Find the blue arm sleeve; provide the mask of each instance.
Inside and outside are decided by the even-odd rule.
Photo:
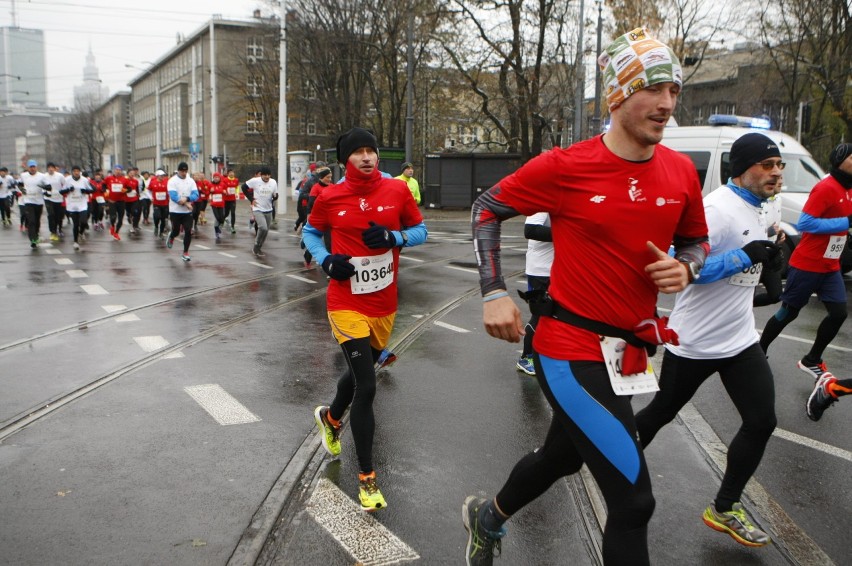
[[[168,190],[169,197],[173,202],[177,203],[180,199],[177,191],[175,190]]]
[[[427,240],[428,234],[427,226],[422,222],[417,225],[405,229],[408,239],[408,240],[404,247],[411,247],[422,244]],[[392,231],[396,241],[396,245],[400,246],[404,243],[401,235],[401,231]]]
[[[310,225],[308,222],[303,226],[302,235],[302,239],[306,248],[312,255],[316,262],[321,266],[326,257],[331,255],[325,247],[323,240],[323,233]]]
[[[700,277],[693,283],[698,284],[707,284],[727,278],[752,266],[751,260],[743,250],[738,248],[721,254],[707,257],[705,262],[700,272]]]
[[[194,202],[199,199],[200,195],[197,189],[193,189],[189,197],[190,202]]]
[[[846,217],[830,218],[818,218],[803,212],[800,217],[796,227],[799,231],[817,234],[829,234],[841,232],[850,228],[850,222]]]

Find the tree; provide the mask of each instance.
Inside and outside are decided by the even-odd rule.
[[[76,164],[89,170],[93,170],[99,167],[102,161],[103,151],[106,144],[106,132],[97,119],[95,109],[79,109],[71,114],[63,124],[50,133],[48,154],[53,156],[54,160],[68,168]]]

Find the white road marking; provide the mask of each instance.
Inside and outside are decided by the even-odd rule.
[[[221,425],[243,424],[257,422],[261,420],[221,387],[217,384],[207,384],[203,385],[191,386],[183,388],[193,399]]]
[[[420,559],[419,555],[393,533],[369,514],[362,511],[360,507],[328,479],[323,478],[319,482],[306,507],[308,512],[353,558],[355,563],[365,566],[375,566],[395,564]]]
[[[423,318],[424,315],[416,314],[415,315],[411,315],[413,318],[418,319]]]
[[[442,321],[435,321],[435,325],[457,332],[462,333],[469,333],[470,331],[466,329],[462,328],[446,323]]]
[[[195,247],[196,249],[205,250],[209,250],[210,248],[206,246],[198,244],[196,244]]]
[[[152,352],[166,347],[170,344],[163,336],[142,336],[140,337],[133,337],[134,341],[146,352]]]
[[[185,356],[182,351],[176,351],[163,356],[164,359],[173,359],[184,358]]]
[[[251,261],[253,262],[248,262],[249,264],[257,266],[262,268],[269,269],[273,269],[273,267],[271,266]]]
[[[62,251],[58,249],[53,248],[49,248],[44,250],[48,255],[61,255]]]
[[[87,273],[86,272],[82,270],[73,269],[71,270],[65,270],[69,277],[74,278],[87,278],[89,277]]]
[[[112,313],[121,311],[126,309],[127,307],[124,305],[102,305],[102,309],[106,311],[108,313]]]
[[[74,263],[71,259],[67,258],[55,258],[55,262],[60,265],[73,265]]]
[[[421,263],[425,261],[425,260],[408,256],[402,254],[399,256],[401,260],[402,259],[415,262]]]
[[[845,460],[852,462],[852,452],[806,437],[782,429],[776,428],[773,433],[773,435],[803,446],[808,447]]]
[[[466,268],[455,266],[449,265],[444,267],[447,267],[445,268],[466,272],[473,273],[478,275],[479,274],[478,270],[470,269],[471,268]]]
[[[235,258],[238,256],[224,252],[217,252],[221,255],[231,258]]]
[[[806,339],[784,334],[780,334],[779,337],[798,342],[808,344],[812,344],[814,339]],[[826,347],[833,349],[844,352],[852,352],[852,348],[848,348],[830,344]]]
[[[79,285],[83,290],[90,295],[107,295],[110,293],[99,285],[95,284],[88,285]]]
[[[430,236],[435,235],[453,235],[452,233],[446,232],[435,231],[429,230],[428,233]]]
[[[316,284],[316,281],[296,275],[291,274],[287,274],[286,276],[293,279],[313,284]]]
[[[115,321],[119,323],[126,322],[139,321],[140,319],[136,314],[132,313],[126,313],[128,314],[121,315],[115,318]]]

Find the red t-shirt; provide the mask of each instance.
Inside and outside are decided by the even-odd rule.
[[[386,250],[368,248],[362,241],[362,232],[367,229],[372,221],[391,230],[397,230],[422,223],[422,216],[406,184],[399,180],[379,177],[359,186],[347,179],[343,184],[326,186],[315,203],[308,220],[310,225],[323,232],[331,230],[332,240],[331,253],[361,257],[382,255]],[[397,312],[397,288],[399,248],[395,246],[392,250],[393,258],[393,282],[382,290],[364,294],[352,294],[350,279],[345,281],[329,280],[327,293],[327,307],[329,311],[344,310],[354,310],[368,317],[381,317]]]
[[[828,273],[840,270],[840,258],[827,258],[826,255],[836,255],[830,253],[829,245],[833,243],[835,247],[846,241],[847,230],[843,230],[832,234],[817,234],[804,232],[789,261],[790,265],[798,269],[819,273]],[[828,176],[814,186],[803,208],[803,212],[817,218],[829,218],[848,217],[852,212],[852,189],[846,190],[833,176]],[[841,238],[832,242],[832,236]]]
[[[107,199],[112,202],[121,202],[125,201],[124,184],[127,178],[123,176],[119,177],[111,175],[103,179],[107,189]]]
[[[106,186],[103,180],[99,181],[91,179],[90,184],[93,190],[90,200],[94,202],[100,202],[96,199],[99,197],[105,198],[106,190]]]
[[[579,315],[624,329],[632,329],[640,321],[654,316],[658,290],[643,268],[656,260],[645,244],[651,240],[660,250],[667,251],[675,234],[687,238],[698,238],[707,235],[700,183],[690,158],[657,144],[653,158],[644,162],[629,162],[613,154],[599,136],[564,149],[554,149],[531,160],[520,169],[499,182],[500,191],[497,198],[525,216],[547,211],[550,215],[555,252],[549,292],[560,305]],[[540,353],[557,359],[603,361],[598,335],[548,317],[542,317],[535,332],[534,347]]]
[[[221,183],[225,186],[227,190],[225,194],[224,198],[225,202],[236,201],[237,198],[236,193],[236,189],[240,184],[239,179],[235,177],[232,179],[227,177],[222,179]]]
[[[224,203],[227,189],[222,182],[216,184],[212,184],[209,193],[209,197],[210,203],[212,207],[220,208],[224,208]]]
[[[196,183],[199,194],[198,202],[207,201],[210,190],[211,185],[210,181],[206,179],[202,179]]]
[[[124,196],[125,198],[125,202],[135,202],[139,200],[139,182],[137,178],[124,177],[124,186],[126,190]]]

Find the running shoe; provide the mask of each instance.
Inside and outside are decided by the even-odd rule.
[[[170,249],[173,247],[174,238],[172,238],[170,237],[167,242],[167,248]]]
[[[115,241],[120,241],[121,239],[121,238],[118,232],[116,231],[113,232],[113,237]]]
[[[501,540],[507,531],[502,527],[500,532],[492,532],[485,529],[479,524],[479,514],[481,507],[487,500],[473,496],[469,496],[465,499],[462,509],[462,516],[463,524],[468,534],[468,539],[466,547],[466,566],[492,566],[494,557],[499,557],[501,552]]]
[[[186,252],[184,252],[181,257],[182,260],[186,262],[188,262],[191,260],[191,256]]]
[[[387,349],[383,349],[376,363],[380,369],[389,366],[395,362],[397,358],[397,356]]]
[[[79,243],[75,242],[73,243],[73,247],[75,250],[79,250],[80,248],[80,247]]]
[[[50,236],[50,241],[59,241],[59,239],[60,239],[58,235],[54,233],[51,233]]]
[[[837,380],[830,372],[826,372],[817,381],[807,401],[806,406],[807,416],[813,421],[819,421],[825,410],[838,400],[827,388]]]
[[[812,377],[813,377],[814,381],[818,381],[823,374],[828,373],[827,365],[821,360],[817,364],[807,363],[804,358],[797,362],[797,367]]]
[[[231,235],[232,234],[236,234],[236,230],[235,227],[232,226],[230,230]]]
[[[729,535],[742,545],[753,547],[759,547],[764,546],[770,542],[770,537],[764,532],[749,522],[741,503],[737,502],[733,504],[732,510],[724,513],[717,512],[714,503],[707,507],[703,514],[703,522],[712,529]]]
[[[260,258],[261,258],[265,257],[265,253],[263,252],[261,248],[256,246],[256,250],[254,251],[254,255]]]
[[[31,240],[31,241],[30,245],[32,249],[36,249],[38,245],[38,244],[37,240]]]
[[[517,370],[526,374],[530,376],[536,376],[536,371],[534,366],[532,356],[525,356],[527,357],[522,357],[517,361],[516,366]]]
[[[359,497],[362,510],[370,512],[385,508],[387,505],[385,500],[376,483],[376,475],[374,471],[366,475],[359,474]]]
[[[317,425],[322,433],[322,444],[325,449],[331,456],[335,457],[339,455],[341,451],[341,446],[339,437],[340,433],[340,429],[329,422],[327,416],[329,410],[329,406],[318,406],[315,410],[314,414]]]
[[[304,262],[304,265],[306,269],[310,269],[312,266],[311,262]]]

